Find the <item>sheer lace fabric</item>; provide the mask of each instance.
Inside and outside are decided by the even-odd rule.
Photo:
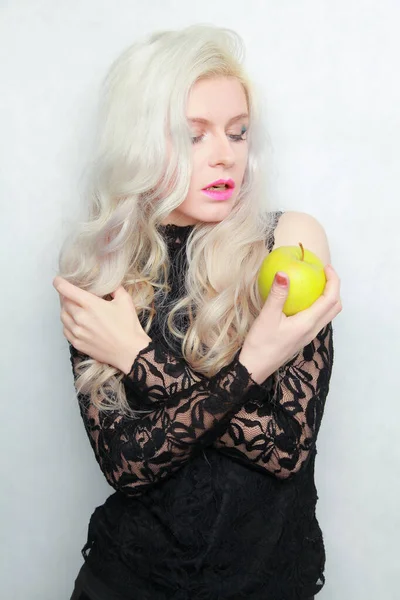
[[[157,598],[244,598],[284,600],[291,598],[306,598],[318,592],[323,584],[324,551],[321,532],[315,518],[316,493],[313,478],[315,447],[328,393],[333,361],[332,323],[328,324],[299,354],[260,385],[252,380],[251,375],[238,359],[239,350],[232,362],[213,377],[207,378],[196,372],[164,340],[156,322],[151,332],[152,341],[137,356],[128,375],[123,380],[131,408],[148,411],[135,420],[114,412],[100,412],[83,396],[79,394],[79,404],[84,424],[99,466],[129,515],[128,531],[134,525],[135,539],[119,528],[112,555],[105,548],[105,539],[109,539],[109,504],[98,508],[93,516],[84,555],[105,579],[128,598],[129,585],[141,586],[142,597]],[[204,560],[202,570],[197,565],[190,595],[174,596],[176,589],[189,589],[186,564],[187,552],[170,540],[163,551],[162,565],[139,535],[136,524],[144,504],[159,516],[147,523],[154,534],[154,544],[163,549],[162,533],[157,531],[159,519],[177,537],[182,536],[196,557],[203,556],[201,548],[205,543],[204,556],[220,565],[224,563],[223,549],[229,545],[229,558],[225,568],[231,575],[223,596],[217,596],[217,585],[211,572],[215,565]],[[253,536],[253,528],[244,523],[240,531],[236,526],[225,529],[221,525],[232,514],[240,515],[251,497],[254,515],[270,503],[270,509],[257,525],[263,536],[256,549],[249,538]],[[185,267],[183,248],[191,227],[167,226],[164,232],[168,239],[171,255],[181,274]],[[146,555],[153,582],[140,583],[130,570],[122,567],[123,559],[118,545],[132,544],[141,550],[130,557],[144,568],[142,560]],[[166,588],[156,593],[155,581],[165,567],[169,575],[174,593]],[[191,498],[191,510],[187,523],[183,507],[176,513],[168,508],[179,499]],[[262,569],[259,574],[244,572],[243,553],[247,553]],[[76,377],[76,361],[82,356],[70,345],[72,367]],[[205,487],[196,505],[196,486]],[[211,523],[203,516],[203,509],[216,518]],[[274,596],[263,596],[267,583]],[[245,482],[246,489],[233,484],[234,480]],[[277,523],[281,523],[280,534],[272,533]],[[212,552],[207,530],[213,531]],[[204,587],[209,595],[195,595]],[[243,597],[238,593],[242,587],[247,590]],[[112,512],[113,520],[118,520],[117,511]],[[187,540],[187,528],[193,531]],[[240,583],[234,573],[241,573]],[[187,487],[193,480],[193,490]],[[175,294],[179,288],[175,281]]]
[[[248,398],[262,400],[266,390],[252,381],[245,368],[236,358],[216,376],[210,379],[199,378],[188,366],[177,360],[154,340],[137,357],[126,382],[127,393],[131,406],[140,409],[151,407],[151,412],[136,420],[118,413],[100,411],[84,397],[80,399],[81,412],[98,462],[110,485],[127,493],[135,494],[143,492],[145,488],[167,476],[188,461],[193,450],[207,446],[217,439],[229,420]],[[71,346],[72,365],[80,358],[79,353]]]

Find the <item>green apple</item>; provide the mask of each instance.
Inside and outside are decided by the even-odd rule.
[[[264,303],[270,291],[276,274],[279,270],[286,273],[289,279],[289,287],[288,296],[283,308],[283,312],[287,316],[293,315],[311,306],[323,293],[326,282],[326,277],[322,261],[312,252],[306,249],[299,242],[299,246],[281,246],[270,252],[262,262],[258,276],[258,285],[261,297]]]

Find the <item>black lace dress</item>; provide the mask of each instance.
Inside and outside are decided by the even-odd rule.
[[[260,385],[253,381],[247,370],[238,360],[239,350],[231,363],[212,378],[206,378],[193,371],[177,352],[170,349],[161,335],[156,322],[150,335],[152,341],[136,358],[131,371],[124,379],[127,396],[133,407],[152,410],[135,421],[117,413],[101,413],[82,396],[78,394],[80,410],[88,436],[100,468],[115,491],[102,506],[96,508],[90,520],[87,542],[82,551],[86,564],[98,579],[124,598],[134,600],[289,600],[305,599],[319,592],[324,583],[325,554],[322,534],[315,515],[317,496],[314,480],[316,441],[329,388],[333,359],[332,323],[328,325],[290,362]],[[165,226],[165,232],[174,265],[184,268],[185,254],[182,250],[192,227]],[[70,344],[72,369],[79,354]],[[171,294],[177,294],[180,286],[175,282]],[[270,250],[274,242],[271,238],[268,245]]]

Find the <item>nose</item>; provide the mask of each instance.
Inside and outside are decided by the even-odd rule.
[[[213,167],[221,165],[225,167],[232,167],[235,161],[235,157],[233,149],[229,141],[224,132],[224,134],[214,136],[213,139],[210,150],[209,159],[209,165]]]

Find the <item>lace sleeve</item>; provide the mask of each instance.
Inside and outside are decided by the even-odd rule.
[[[323,414],[331,376],[333,361],[333,337],[332,322],[322,329],[314,340],[309,344],[293,359],[275,373],[275,382],[270,392],[264,395],[263,400],[251,399],[232,417],[226,430],[213,445],[226,454],[256,468],[261,468],[281,479],[288,479],[304,467],[315,445]]]
[[[127,391],[127,399],[132,408],[149,411],[136,419],[127,417],[116,411],[99,411],[86,395],[78,394],[81,415],[93,450],[99,465],[110,485],[130,495],[136,495],[173,473],[187,462],[195,451],[214,442],[226,428],[229,420],[248,399],[265,394],[265,389],[257,385],[248,374],[246,369],[238,360],[239,351],[231,363],[209,380],[197,375],[183,362],[176,359],[153,340],[136,358],[131,371],[124,381]],[[88,358],[81,354],[70,344],[71,364],[76,380],[78,359]]]

